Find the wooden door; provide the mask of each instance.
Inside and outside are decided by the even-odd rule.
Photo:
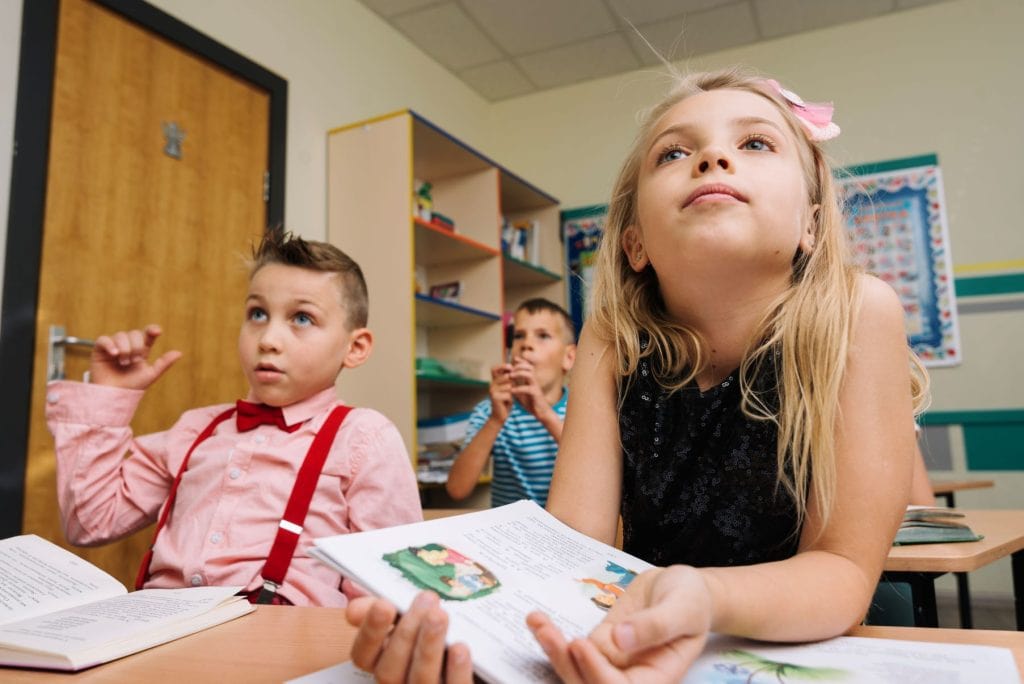
[[[247,280],[244,260],[265,227],[264,176],[268,164],[269,97],[266,92],[90,0],[62,0],[60,9],[35,344],[23,530],[64,543],[57,507],[53,445],[44,418],[49,326],[64,325],[68,335],[90,339],[104,333],[159,322],[166,332],[156,351],[179,348],[185,355],[147,394],[132,423],[137,435],[167,428],[188,407],[233,400],[244,393],[245,383],[238,366],[236,344]],[[75,551],[130,585],[152,533],[150,528],[114,544]],[[67,378],[80,379],[88,364],[88,350],[67,349]],[[178,157],[166,149],[171,125],[184,134]]]

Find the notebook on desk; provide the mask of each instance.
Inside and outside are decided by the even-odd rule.
[[[936,507],[908,506],[903,520],[894,540],[894,545],[902,545],[936,543],[969,542],[982,540],[983,536],[976,533],[966,524],[959,519],[965,518],[964,514],[951,509]]]

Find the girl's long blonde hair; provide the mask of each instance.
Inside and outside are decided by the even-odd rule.
[[[690,383],[708,362],[707,346],[696,332],[672,319],[665,310],[654,270],[649,267],[638,273],[631,268],[621,243],[625,228],[638,222],[637,191],[640,168],[651,135],[662,116],[680,101],[699,93],[719,89],[745,90],[771,101],[790,126],[798,145],[811,205],[820,205],[815,215],[815,247],[809,254],[801,252],[794,261],[792,285],[769,307],[740,363],[740,381],[743,412],[751,418],[772,421],[778,425],[777,479],[793,499],[800,528],[807,514],[809,491],[815,491],[816,511],[827,522],[835,498],[836,484],[834,432],[838,417],[840,389],[845,373],[853,316],[857,309],[859,269],[850,260],[844,223],[828,162],[821,147],[808,138],[789,106],[763,79],[735,69],[681,76],[664,100],[646,113],[636,140],[615,181],[597,262],[588,316],[589,327],[615,351],[619,386],[636,371],[640,357],[653,356],[659,384],[673,392]],[[928,377],[917,357],[908,349],[915,412],[923,409],[927,401]],[[773,364],[778,384],[778,408],[769,405],[753,391],[754,379]],[[640,347],[641,332],[651,341],[643,351]]]

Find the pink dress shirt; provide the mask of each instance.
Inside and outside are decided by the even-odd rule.
[[[213,585],[244,586],[247,591],[262,587],[261,573],[299,469],[315,435],[338,401],[333,387],[282,410],[287,424],[306,421],[292,434],[266,424],[239,434],[232,419],[224,422],[195,450],[179,487],[174,509],[155,546],[147,588]],[[187,451],[197,436],[227,404],[189,410],[167,431],[134,438],[129,424],[144,391],[60,381],[48,385],[46,417],[56,443],[58,497],[65,534],[71,543],[88,547],[120,538],[155,521]],[[339,591],[339,574],[306,555],[306,548],[318,537],[392,526],[423,520],[417,485],[405,446],[396,427],[382,413],[358,407],[349,413],[338,433],[323,468],[292,563],[279,593],[297,605],[343,606],[360,591],[346,580],[343,593]]]

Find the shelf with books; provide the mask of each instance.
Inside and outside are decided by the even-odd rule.
[[[543,297],[565,307],[567,298],[562,276],[565,270],[564,248],[560,236],[560,223],[559,206],[556,199],[509,171],[503,169],[499,177],[502,220],[502,282],[505,312],[512,312],[524,299]]]
[[[353,404],[378,409],[396,423],[415,462],[417,421],[468,410],[487,397],[490,367],[504,359],[502,314],[528,296],[546,296],[564,305],[560,276],[563,272],[558,201],[410,110],[404,110],[328,131],[328,238],[359,262],[366,276],[370,300],[369,325],[375,336],[373,355],[363,367],[342,374],[339,393]],[[502,256],[500,228],[504,219],[536,227],[530,265],[511,264]],[[416,373],[415,359],[462,360],[473,370],[442,378]],[[430,219],[437,214],[445,217],[445,226]]]

